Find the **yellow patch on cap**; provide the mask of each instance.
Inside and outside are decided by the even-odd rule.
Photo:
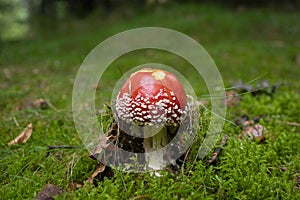
[[[152,73],[152,76],[154,76],[156,80],[160,80],[164,79],[166,75],[163,71],[159,70],[155,71]]]
[[[135,74],[143,72],[151,72],[155,71],[151,68],[145,68],[143,69],[142,69],[136,72],[132,73],[130,77],[134,76]]]
[[[143,69],[142,69],[130,75],[132,76],[129,77],[133,77],[135,74],[140,73],[146,72],[147,73],[151,73],[152,77],[153,75],[156,80],[161,80],[165,78],[166,74],[165,72],[159,69],[145,68]]]

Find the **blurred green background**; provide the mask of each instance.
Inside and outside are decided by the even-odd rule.
[[[30,0],[18,1],[0,0],[0,10],[1,38],[0,59],[2,88],[15,87],[19,92],[27,91],[33,95],[41,96],[48,95],[54,100],[59,97],[59,106],[63,105],[62,100],[70,97],[71,88],[76,72],[86,55],[97,45],[105,39],[122,31],[143,26],[156,26],[174,29],[188,35],[203,45],[217,65],[227,87],[240,80],[247,82],[257,78],[270,80],[273,84],[288,81],[297,85],[300,73],[299,66],[299,1],[295,0],[259,1],[223,1],[219,0],[209,1],[143,0],[126,1],[116,0],[79,0],[75,1],[61,0]],[[151,62],[161,62],[177,69],[198,89],[197,94],[203,94],[207,93],[202,80],[183,59],[165,52],[149,50],[133,52],[119,59],[107,69],[107,74],[104,78],[104,84],[99,84],[99,91],[109,95],[115,83],[128,69],[141,64]],[[59,91],[62,86],[69,88],[60,96],[56,93],[54,98],[47,90]],[[1,104],[7,104],[3,100]],[[21,84],[17,82],[26,82]]]
[[[37,34],[41,34],[38,30],[40,31],[46,28],[53,28],[67,20],[73,19],[86,20],[93,15],[95,16],[101,17],[100,21],[108,21],[111,14],[116,11],[123,15],[119,17],[121,19],[126,16],[129,17],[130,15],[152,11],[156,9],[168,9],[165,7],[172,5],[177,4],[178,6],[189,3],[205,4],[209,3],[230,8],[237,11],[242,11],[251,8],[267,7],[272,8],[279,12],[285,11],[288,12],[296,12],[299,8],[300,0],[266,0],[262,1],[258,0],[230,0],[226,1],[222,0],[190,0],[186,1],[174,0],[134,0],[130,1],[114,0],[32,0],[0,0],[0,12],[1,38],[5,40],[11,40],[37,37],[36,36]]]

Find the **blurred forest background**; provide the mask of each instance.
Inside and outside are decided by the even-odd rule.
[[[146,10],[156,9],[171,4],[182,4],[186,2],[207,3],[213,3],[238,9],[242,9],[246,7],[255,7],[266,6],[281,10],[296,10],[300,8],[300,0],[219,0],[190,0],[186,1],[176,0],[97,0],[0,0],[0,40],[13,40],[33,37],[38,34],[47,27],[47,30],[55,28],[61,23],[71,19],[79,20],[83,20],[96,13],[101,16],[100,20],[104,21],[108,19],[110,14],[116,11],[123,14],[119,16],[128,15],[136,12],[140,13]]]

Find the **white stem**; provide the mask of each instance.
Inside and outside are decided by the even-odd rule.
[[[165,126],[158,126],[160,127],[154,126],[145,126],[143,127],[144,137],[144,145],[145,153],[147,153],[152,152],[150,156],[146,156],[146,163],[147,161],[149,169],[157,170],[161,169],[164,165],[164,159],[163,154],[160,150],[165,146],[167,145],[169,141],[168,142],[167,130]]]

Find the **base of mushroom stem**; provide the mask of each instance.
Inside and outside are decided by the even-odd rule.
[[[150,154],[152,155],[151,156],[147,155],[145,155],[145,163],[146,161],[145,171],[156,171],[163,170],[168,166],[170,165],[174,166],[178,165],[176,164],[176,160],[171,161],[171,165],[170,163],[170,160],[167,161],[164,157],[161,152],[154,152]]]
[[[171,165],[176,166],[177,159],[177,155],[181,154],[182,151],[179,143],[170,144],[170,142],[177,133],[179,127],[169,126],[164,126],[160,127],[154,126],[145,126],[133,127],[129,124],[127,124],[127,130],[138,131],[138,135],[142,135],[144,138],[132,136],[136,134],[129,135],[127,131],[123,131],[123,129],[118,126],[117,122],[113,122],[107,132],[95,142],[95,148],[90,157],[103,163],[109,163],[108,165],[120,170],[140,172],[162,170]],[[173,147],[169,152],[163,152],[163,147],[169,144]],[[121,149],[125,151],[118,151]]]
[[[146,165],[148,168],[148,170],[161,170],[165,165],[166,167],[166,158],[164,158],[164,153],[162,149],[164,147],[169,143],[171,138],[168,133],[167,128],[166,126],[159,126],[161,127],[155,126],[144,126],[143,129],[143,133],[144,137],[143,146],[145,150],[145,157]]]

